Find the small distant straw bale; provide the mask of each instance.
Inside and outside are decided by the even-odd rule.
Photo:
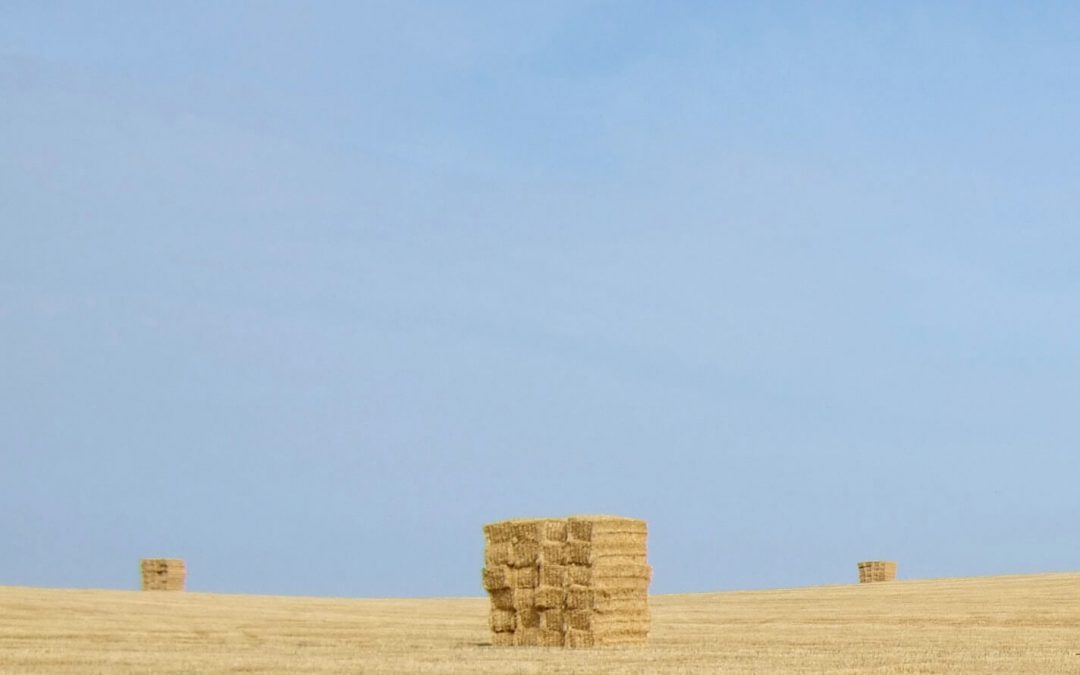
[[[149,558],[140,560],[141,582],[142,591],[183,591],[186,583],[186,566],[183,560],[172,558]]]
[[[871,583],[893,581],[896,579],[897,564],[893,561],[864,561],[858,563],[859,583]]]

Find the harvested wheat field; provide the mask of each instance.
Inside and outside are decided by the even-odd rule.
[[[652,628],[648,645],[578,650],[555,648],[490,646],[488,599],[343,599],[0,587],[0,671],[24,673],[364,672],[519,673],[700,673],[1080,673],[1080,574],[1039,575],[917,581],[765,591],[651,596]]]

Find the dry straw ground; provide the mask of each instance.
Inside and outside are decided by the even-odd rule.
[[[488,599],[357,600],[0,587],[0,671],[23,673],[202,673],[206,672],[309,673],[361,672],[366,673],[688,673],[1080,673],[1080,574],[1045,575],[900,582],[769,591],[652,596],[652,632],[648,646],[589,650],[489,647]]]

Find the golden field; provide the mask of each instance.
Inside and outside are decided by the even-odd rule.
[[[187,593],[0,587],[0,671],[8,673],[571,673],[1080,673],[1080,574],[1034,575],[914,581],[777,590],[651,596],[653,624],[648,646],[589,650],[490,647],[487,625],[488,600],[481,598],[398,599],[339,599]]]

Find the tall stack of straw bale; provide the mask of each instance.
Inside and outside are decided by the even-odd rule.
[[[897,563],[892,561],[864,561],[858,563],[859,583],[870,583],[877,582],[894,581],[896,577]]]
[[[141,559],[142,590],[147,591],[154,590],[177,591],[183,591],[186,579],[186,569],[184,561],[179,559],[157,558]]]
[[[491,600],[490,625],[494,645],[581,647],[645,643],[651,625],[647,593],[653,569],[647,564],[647,525],[643,520],[613,516],[574,516],[567,518],[514,519],[485,525],[485,566],[482,573],[483,585]]]

